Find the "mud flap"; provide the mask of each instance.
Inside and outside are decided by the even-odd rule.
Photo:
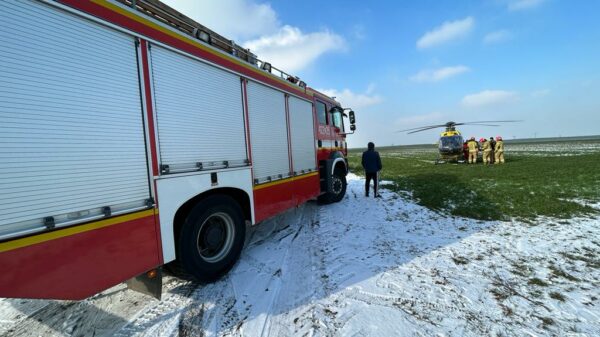
[[[126,281],[128,289],[142,293],[154,297],[159,300],[161,299],[162,291],[162,268],[157,268],[139,275]]]

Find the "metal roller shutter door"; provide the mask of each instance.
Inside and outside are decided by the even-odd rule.
[[[149,196],[148,174],[134,38],[38,2],[36,1],[2,1],[0,13],[0,62],[2,69],[0,80],[0,196],[0,238],[44,229],[43,218],[52,216],[58,226],[102,216],[102,207],[109,206],[113,214],[143,207]]]
[[[289,164],[287,130],[285,107],[285,97],[283,93],[255,82],[249,81],[247,89],[248,101],[248,110],[252,148],[253,169],[254,177],[259,182],[278,179],[289,176],[290,171]]]
[[[226,71],[163,48],[153,45],[151,49],[151,54],[159,145],[162,165],[169,165],[170,173],[197,170],[197,163],[202,163],[203,168],[222,168],[225,160],[231,166],[247,165],[247,158],[241,84],[240,77]]]
[[[314,125],[312,103],[290,96],[288,101],[290,121],[291,145],[292,149],[293,167],[294,171],[298,174],[316,169],[315,156],[315,146]]]

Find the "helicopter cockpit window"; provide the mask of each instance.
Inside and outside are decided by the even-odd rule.
[[[443,147],[447,147],[452,148],[461,147],[462,145],[461,141],[459,137],[444,137],[440,139],[440,146]]]

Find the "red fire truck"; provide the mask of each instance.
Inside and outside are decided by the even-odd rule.
[[[146,286],[150,293],[160,292],[161,266],[173,262],[200,281],[211,282],[229,270],[240,255],[247,225],[253,225],[313,198],[328,203],[340,201],[345,193],[347,168],[344,118],[349,118],[349,130],[354,131],[354,114],[333,99],[306,86],[305,82],[258,59],[254,54],[156,0],[5,0],[0,3],[0,267],[0,297],[67,299],[82,299],[127,280],[133,288]]]

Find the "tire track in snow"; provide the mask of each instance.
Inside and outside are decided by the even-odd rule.
[[[277,300],[279,299],[279,294],[282,287],[281,276],[283,273],[287,273],[287,263],[290,250],[293,245],[288,244],[278,269],[279,275],[278,274],[274,281],[275,284],[267,310],[267,314],[268,313],[272,313]],[[268,314],[265,317],[262,328],[260,334],[261,337],[267,336],[271,335],[269,333],[271,326],[272,315]],[[285,240],[291,242],[293,238],[289,238],[291,239]],[[303,217],[301,215],[300,221]]]
[[[33,331],[39,336],[86,336],[91,335],[112,336],[114,332],[127,323],[126,316],[134,314],[141,309],[142,304],[141,300],[147,300],[144,295],[127,290],[125,285],[120,285],[82,301],[43,301],[43,306],[17,325],[1,334],[4,336],[31,336]]]
[[[338,292],[344,283],[357,276],[352,267],[359,261],[364,261],[364,252],[355,252],[350,256],[345,246],[347,237],[356,232],[360,232],[364,227],[362,223],[355,224],[342,222],[341,219],[350,218],[352,214],[344,214],[345,211],[356,212],[369,212],[370,205],[365,210],[362,204],[363,199],[358,197],[356,184],[349,184],[349,193],[341,203],[319,208],[319,225],[314,227],[312,246],[314,259],[315,293],[315,301],[312,307],[312,314],[311,319],[313,324],[311,332],[312,336],[338,336],[344,327],[358,314],[354,308],[347,307],[345,299],[339,296]]]
[[[280,273],[277,281],[279,285],[277,293],[273,296],[263,328],[260,336],[287,336],[293,334],[311,335],[312,324],[305,324],[307,319],[312,321],[312,308],[308,308],[301,311],[288,308],[294,304],[288,303],[285,297],[280,296],[281,294],[294,293],[297,297],[292,301],[301,303],[314,300],[314,274],[311,267],[309,271],[309,277],[304,277],[292,274],[290,269],[302,270],[301,266],[314,266],[314,245],[312,231],[319,225],[318,210],[314,204],[309,204],[304,206],[299,218],[294,219],[296,231],[290,240],[280,267]],[[292,251],[296,253],[290,255]]]
[[[0,321],[0,336],[4,336],[8,333],[11,333],[20,327],[27,324],[27,320],[35,315],[46,307],[51,304],[51,301],[41,300],[10,299],[9,299],[0,299],[0,311],[2,314],[2,318]]]
[[[178,279],[172,279],[170,283],[166,285],[167,290],[166,294],[161,301],[157,301],[147,307],[132,319],[113,336],[118,337],[125,337],[145,335],[147,336],[155,333],[165,332],[160,330],[165,329],[164,324],[165,316],[173,317],[181,314],[190,302],[195,298],[194,294],[198,287],[198,285],[191,281],[186,281]],[[163,287],[163,294],[165,294],[165,290]],[[170,329],[175,328],[171,326]]]

